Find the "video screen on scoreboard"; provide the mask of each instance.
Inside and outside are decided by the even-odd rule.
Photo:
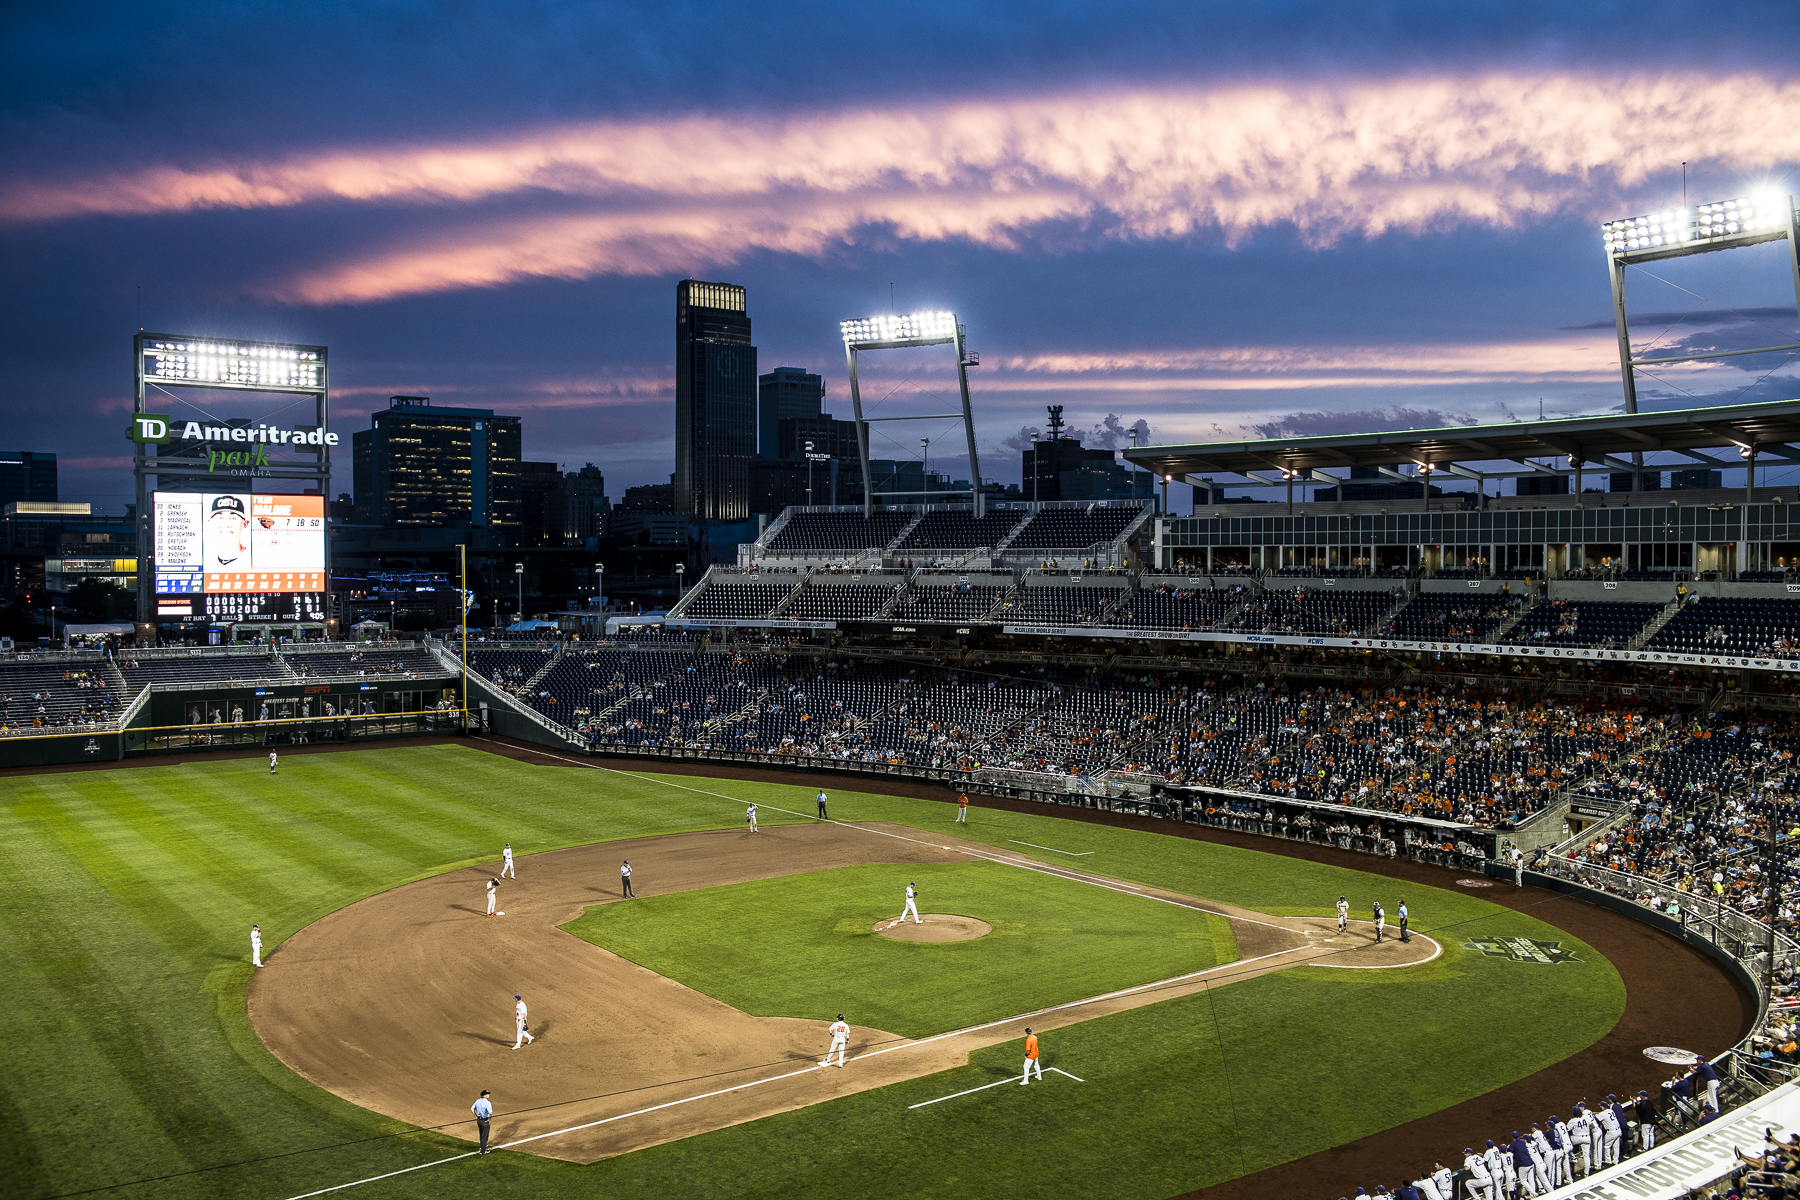
[[[324,497],[286,494],[156,492],[154,498],[156,554],[155,585],[159,616],[207,616],[222,620],[323,620],[325,517]]]

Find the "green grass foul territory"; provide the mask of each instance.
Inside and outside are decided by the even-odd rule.
[[[610,839],[741,826],[743,804],[758,802],[765,823],[812,819],[812,788],[527,765],[460,746],[405,746],[345,753],[284,753],[279,776],[256,758],[0,779],[1,1009],[10,1019],[0,1058],[10,1086],[0,1092],[0,1175],[6,1196],[283,1198],[429,1162],[465,1150],[467,1143],[384,1119],[313,1086],[266,1053],[245,1017],[249,924],[261,922],[269,949],[322,915],[390,887],[496,857],[506,839],[522,854]],[[1397,888],[1379,876],[1150,833],[975,808],[967,826],[953,825],[954,806],[830,787],[832,816],[956,834],[1053,863],[1266,911],[1326,913],[1342,891],[1362,914],[1372,898],[1409,901],[1417,929],[1443,937],[1447,956],[1423,968],[1375,973],[1302,968],[1052,1032],[1046,1059],[1087,1081],[1000,1088],[914,1111],[907,1105],[995,1080],[1017,1068],[1017,1044],[980,1051],[967,1067],[585,1167],[506,1152],[406,1174],[339,1194],[375,1198],[516,1194],[558,1200],[617,1194],[832,1197],[1005,1196],[1120,1196],[1163,1197],[1312,1152],[1421,1115],[1533,1072],[1591,1043],[1615,1023],[1624,999],[1616,973],[1584,946],[1524,916],[1451,891]],[[883,941],[868,969],[1006,953],[1009,934],[951,946],[912,946],[864,937],[869,921],[899,912],[898,890],[883,877],[872,901],[809,917],[838,930],[846,956]],[[1025,871],[963,865],[916,870],[928,910],[957,911],[942,889],[1032,891],[1031,905],[1112,905],[1112,894],[1089,888],[1064,901]],[[1123,950],[1102,939],[1072,967],[1098,979],[1139,972],[1160,953],[1154,921],[1194,920],[1173,910],[1132,919]],[[1482,957],[1461,942],[1499,932],[1560,939],[1579,961],[1544,968]],[[1045,955],[1072,952],[1057,923],[1016,912],[969,914],[1040,930],[1016,939]],[[1191,961],[1227,946],[1208,922],[1205,937],[1165,939]],[[926,996],[892,1024],[955,1022]],[[955,1003],[998,1004],[1012,984],[994,982]],[[771,1001],[812,1006],[801,979]],[[791,883],[796,902],[839,872]]]

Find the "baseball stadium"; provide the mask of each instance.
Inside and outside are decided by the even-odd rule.
[[[4,1194],[24,1198],[420,1196],[1311,1197],[1671,1199],[1704,1184],[1775,1190],[1799,1113],[1795,902],[1800,886],[1800,493],[1768,472],[1800,465],[1800,399],[1638,412],[1624,304],[1619,304],[1623,414],[1283,439],[1134,446],[1125,456],[1163,495],[1008,500],[979,479],[961,322],[937,312],[843,323],[861,455],[862,502],[790,506],[676,585],[663,612],[585,607],[471,628],[468,576],[440,581],[465,602],[428,630],[334,616],[325,490],[332,466],[324,348],[138,334],[134,425],[139,619],[0,653],[5,1070]],[[955,356],[973,477],[963,496],[874,492],[857,353],[949,345]],[[1698,206],[1680,237],[1641,217],[1605,228],[1616,280],[1626,265],[1783,239],[1800,289],[1793,200],[1775,209]],[[182,388],[257,390],[315,406],[312,425],[208,424],[160,412]],[[205,481],[220,463],[310,489],[225,493]],[[399,396],[377,420],[427,422],[453,411]],[[683,303],[741,303],[742,289],[683,280]],[[1169,510],[1174,483],[1194,490],[1191,513]]]

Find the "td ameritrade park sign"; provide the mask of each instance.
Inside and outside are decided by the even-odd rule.
[[[176,424],[167,414],[134,413],[128,435],[133,443],[184,446],[203,446],[207,454],[209,473],[224,468],[230,473],[244,474],[272,464],[268,455],[271,447],[334,447],[340,443],[339,435],[321,427],[297,426],[286,428],[266,424],[248,425],[212,425],[191,421]]]

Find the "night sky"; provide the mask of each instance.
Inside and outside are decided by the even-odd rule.
[[[0,446],[62,455],[62,495],[117,511],[131,496],[127,426],[134,330],[328,344],[336,429],[347,435],[396,392],[522,415],[527,457],[604,468],[611,497],[672,470],[674,283],[685,275],[746,285],[762,371],[789,364],[824,372],[834,414],[849,412],[838,320],[898,309],[953,308],[983,359],[971,379],[985,476],[1017,482],[1021,430],[1042,427],[1047,403],[1104,445],[1141,420],[1155,442],[1428,425],[1614,411],[1621,395],[1599,221],[1665,208],[1690,203],[1800,188],[1800,4],[1054,3],[857,4],[233,3],[13,5],[0,15],[5,421]],[[1643,350],[1800,343],[1785,242],[1634,269],[1627,288]],[[1639,383],[1645,409],[1797,396],[1800,357],[1775,354],[1665,370]],[[940,411],[955,374],[942,349],[865,355],[865,396],[886,413]],[[930,434],[932,468],[967,472],[956,425],[877,425],[877,457],[913,457]],[[346,454],[333,491],[351,487]]]

